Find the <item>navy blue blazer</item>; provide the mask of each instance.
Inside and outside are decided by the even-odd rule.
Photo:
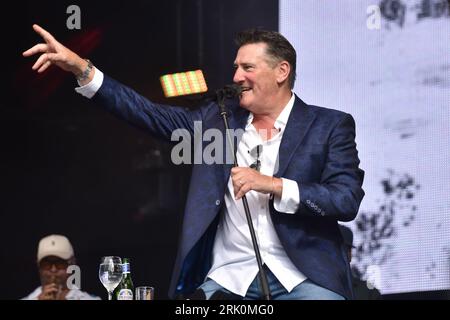
[[[279,148],[279,169],[276,176],[294,180],[299,184],[300,204],[296,214],[286,214],[275,209],[271,200],[270,212],[274,227],[287,254],[297,268],[312,281],[347,298],[352,298],[350,265],[336,221],[351,221],[356,217],[364,192],[362,188],[364,173],[359,167],[359,160],[355,140],[355,124],[351,115],[335,110],[307,105],[297,96]],[[202,283],[211,266],[211,254],[219,215],[223,209],[224,197],[232,166],[220,164],[210,165],[204,163],[193,166],[191,179],[186,203],[180,241],[169,292],[171,298],[191,293]],[[194,121],[201,121],[203,131],[213,128],[225,130],[216,104],[212,102],[196,110],[187,110],[183,108],[152,103],[131,89],[106,76],[103,83],[94,97],[94,101],[119,117],[157,137],[170,141],[173,130],[184,128],[194,133]],[[249,113],[234,102],[229,107],[230,128],[245,128]],[[200,142],[206,146],[209,142]]]

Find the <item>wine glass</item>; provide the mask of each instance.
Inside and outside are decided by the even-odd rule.
[[[99,269],[99,276],[100,280],[105,288],[107,289],[108,293],[108,299],[112,301],[112,296],[114,289],[118,286],[122,279],[123,275],[123,268],[122,261],[120,257],[112,256],[107,256],[101,258]]]

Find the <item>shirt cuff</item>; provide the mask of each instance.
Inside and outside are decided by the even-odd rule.
[[[90,99],[95,95],[102,85],[104,79],[104,75],[99,69],[95,68],[95,72],[94,75],[93,80],[86,85],[75,88],[75,91],[80,94],[89,99]]]
[[[299,207],[300,202],[300,198],[299,189],[297,182],[289,179],[282,178],[283,188],[282,194],[281,198],[275,197],[274,200],[274,208],[279,212],[290,214],[296,213]]]

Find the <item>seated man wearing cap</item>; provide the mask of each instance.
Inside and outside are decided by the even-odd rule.
[[[99,297],[93,296],[76,288],[68,288],[67,284],[67,280],[70,275],[66,272],[68,267],[75,264],[75,260],[73,248],[70,242],[65,236],[57,235],[50,235],[40,240],[38,250],[37,259],[41,283],[42,285],[22,300],[99,300]]]

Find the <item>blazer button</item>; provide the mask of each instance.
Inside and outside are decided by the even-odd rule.
[[[216,206],[219,206],[221,203],[221,201],[219,200],[216,201]]]
[[[308,203],[306,204],[311,204],[311,201],[309,200],[305,201]]]

